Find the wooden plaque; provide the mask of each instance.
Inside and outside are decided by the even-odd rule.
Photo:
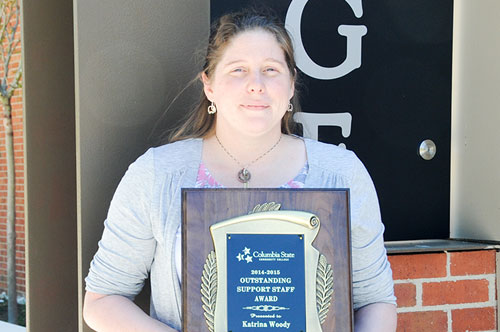
[[[333,271],[333,295],[327,318],[321,326],[321,331],[353,331],[353,322],[351,276],[350,221],[348,199],[349,194],[347,189],[182,189],[182,264],[183,326],[182,331],[187,332],[197,331],[209,332],[202,307],[201,278],[207,257],[215,248],[210,231],[210,226],[216,223],[248,214],[258,204],[273,202],[281,204],[281,210],[305,211],[315,215],[321,220],[321,227],[312,245],[323,255],[331,266]],[[254,329],[242,327],[241,332]]]

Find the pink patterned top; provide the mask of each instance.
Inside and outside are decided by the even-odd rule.
[[[199,167],[195,188],[224,188],[224,186],[218,183],[210,173],[206,167],[202,161]],[[298,174],[291,180],[279,187],[281,188],[303,188],[304,186],[309,167],[307,161],[304,166]]]

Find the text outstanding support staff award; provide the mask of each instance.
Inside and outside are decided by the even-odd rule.
[[[297,191],[275,190],[215,190],[187,189],[182,196],[187,200],[183,210],[183,331],[235,332],[252,330],[269,331],[319,332],[324,331],[352,331],[352,304],[350,282],[350,265],[349,226],[347,210],[347,191],[314,189]]]

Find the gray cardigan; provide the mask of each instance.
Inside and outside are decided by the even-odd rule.
[[[181,330],[181,292],[176,273],[175,260],[175,233],[181,221],[181,188],[194,187],[202,153],[202,139],[190,139],[150,149],[132,164],[122,179],[112,199],[99,248],[93,259],[86,281],[86,290],[101,294],[118,294],[133,299],[141,290],[145,280],[151,273],[151,316],[178,330]],[[350,188],[351,225],[354,310],[375,302],[395,303],[392,275],[383,242],[383,228],[375,188],[364,166],[352,152],[336,146],[305,139],[309,169],[304,188]]]

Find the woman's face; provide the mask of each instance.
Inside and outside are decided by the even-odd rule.
[[[217,115],[216,129],[219,133],[223,131],[231,135],[236,134],[245,134],[251,136],[262,135],[274,131],[281,131],[281,120],[287,109],[294,92],[294,83],[287,65],[284,54],[274,35],[261,29],[256,29],[241,33],[233,37],[217,65],[211,78],[203,74],[204,91],[208,99],[217,106]]]

